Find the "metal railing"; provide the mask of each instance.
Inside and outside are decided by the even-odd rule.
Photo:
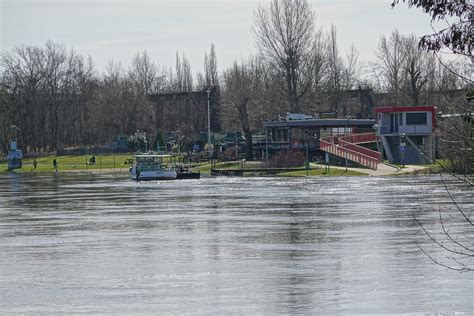
[[[369,133],[364,133],[352,134],[344,136],[339,137],[340,140],[346,141],[353,144],[367,143],[376,141],[376,137],[375,133],[371,132]]]
[[[375,142],[375,134],[371,133],[366,133],[359,135],[355,134],[339,137],[332,136],[320,139],[320,149],[335,155],[355,162],[372,169],[376,170],[378,164],[381,160],[381,153],[355,144],[349,141],[352,140],[355,142],[368,142],[370,138]],[[372,134],[374,136],[369,136],[368,134]]]

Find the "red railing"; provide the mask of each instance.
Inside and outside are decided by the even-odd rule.
[[[353,134],[339,137],[340,140],[346,141],[353,144],[368,143],[377,141],[376,140],[376,138],[375,133],[371,132],[373,133],[365,133]]]
[[[368,133],[359,135],[355,134],[338,137],[332,136],[320,139],[320,149],[340,157],[353,161],[370,168],[376,170],[378,164],[381,160],[381,153],[355,144],[347,140],[352,140],[355,142],[369,142],[370,140],[375,141],[375,134],[371,133],[372,137]]]

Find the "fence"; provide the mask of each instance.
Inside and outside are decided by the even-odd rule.
[[[320,149],[332,154],[349,160],[370,168],[376,170],[378,164],[381,160],[381,153],[355,144],[357,141],[358,143],[375,141],[375,134],[371,133],[355,134],[339,137],[332,136],[320,139]]]

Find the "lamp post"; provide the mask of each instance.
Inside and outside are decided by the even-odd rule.
[[[210,96],[211,90],[209,87],[206,91],[207,95],[207,111],[208,117],[207,121],[208,125],[208,144],[210,144],[211,143],[210,138]]]
[[[308,144],[305,144],[306,154],[306,160],[305,164],[306,172],[306,176],[309,176],[309,148]]]
[[[348,168],[348,157],[347,144],[347,140],[348,138],[346,134],[348,131],[349,116],[347,116],[346,119],[346,124],[344,132],[345,150],[345,169],[347,172]]]
[[[268,127],[265,127],[265,135],[266,139],[265,156],[266,167],[268,167],[268,156],[269,152],[268,147],[269,143],[268,134]]]
[[[14,132],[14,141],[16,144],[17,140],[17,136],[19,128],[15,125],[12,125],[11,127]]]
[[[406,134],[404,133],[401,134],[400,144],[401,160],[404,169],[405,165],[404,158],[405,154],[406,146],[405,140]]]
[[[208,146],[209,156],[210,158],[212,155],[212,148],[211,141],[210,118],[210,97],[211,89],[209,88],[208,87],[206,91],[207,95],[207,117],[208,115],[207,121],[208,125],[207,142]]]

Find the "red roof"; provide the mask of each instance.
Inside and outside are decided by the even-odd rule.
[[[436,112],[436,108],[432,106],[402,106],[398,107],[385,107],[375,108],[375,113],[384,113],[403,112],[412,112],[427,111],[435,113]]]

